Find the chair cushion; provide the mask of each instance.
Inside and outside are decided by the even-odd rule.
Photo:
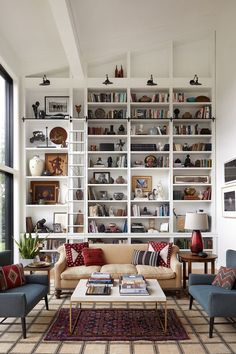
[[[157,252],[159,252],[159,265],[161,266],[170,268],[170,263],[172,247],[173,243],[161,242],[153,241],[149,241],[148,246],[148,251]]]
[[[113,278],[118,278],[122,275],[127,274],[137,274],[137,271],[135,266],[131,264],[107,264],[103,266],[102,266],[100,272],[110,273]]]
[[[61,279],[66,280],[73,280],[86,279],[90,277],[93,272],[99,272],[101,267],[99,266],[87,266],[83,265],[83,266],[72,267],[68,267],[65,271],[61,273]]]
[[[236,278],[236,268],[229,268],[221,266],[215,278],[212,283],[212,285],[219,287],[221,287],[228,290],[231,290],[235,282]]]
[[[142,274],[146,279],[166,279],[164,280],[170,279],[174,279],[175,277],[176,276],[174,271],[170,268],[160,266],[158,267],[154,267],[146,265],[137,265],[136,267],[138,274]]]
[[[69,243],[65,243],[64,245],[66,256],[66,262],[68,267],[72,267],[77,266],[84,265],[84,260],[82,254],[82,249],[89,247],[88,242],[84,242],[82,243],[75,243],[71,244]]]
[[[154,267],[159,265],[159,252],[144,251],[138,250],[134,250],[134,251],[131,263],[135,265],[145,265],[154,266]]]
[[[100,248],[84,248],[82,251],[83,258],[84,260],[84,264],[87,266],[91,266],[95,265],[102,266],[106,263],[105,260],[103,250]]]
[[[21,286],[25,284],[25,278],[24,274],[23,265],[21,264],[14,264],[12,265],[8,265],[1,267],[0,268],[0,291],[2,291],[13,288]]]

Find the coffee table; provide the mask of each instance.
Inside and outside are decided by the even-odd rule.
[[[114,285],[111,289],[111,295],[86,295],[87,285],[86,287],[87,281],[86,279],[81,279],[77,285],[71,297],[70,302],[70,333],[72,334],[79,319],[79,315],[76,319],[72,329],[72,311],[73,303],[81,308],[83,303],[113,303],[117,302],[122,303],[138,303],[142,302],[149,303],[155,303],[156,310],[158,303],[164,304],[164,326],[161,321],[160,321],[162,328],[166,334],[167,328],[167,300],[165,295],[157,280],[153,279],[148,279],[147,284],[149,295],[120,295],[119,290],[119,281],[117,280],[114,281]]]

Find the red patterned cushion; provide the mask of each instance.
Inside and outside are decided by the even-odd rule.
[[[87,266],[97,265],[102,266],[106,263],[104,257],[103,250],[99,248],[94,249],[90,248],[84,248],[82,251],[83,256],[84,260],[84,264]]]
[[[212,284],[213,285],[224,288],[224,289],[231,290],[235,282],[236,278],[236,269],[234,268],[229,268],[221,266]]]
[[[159,265],[165,267],[170,268],[170,264],[171,252],[173,243],[161,242],[153,241],[149,241],[148,246],[148,251],[157,252],[159,252]]]
[[[12,264],[14,265],[9,265],[1,267],[0,268],[0,290],[2,291],[13,288],[21,286],[25,284],[25,278],[24,274],[23,265],[21,264]]]
[[[66,254],[66,258],[67,266],[70,267],[84,265],[84,260],[82,254],[82,249],[88,247],[88,242],[83,242],[85,243],[72,243],[74,244],[66,243],[64,245]]]

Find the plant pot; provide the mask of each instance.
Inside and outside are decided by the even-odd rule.
[[[23,267],[25,267],[31,263],[35,262],[34,261],[34,259],[28,259],[20,258],[20,263],[22,263]]]

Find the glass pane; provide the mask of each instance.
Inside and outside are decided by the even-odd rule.
[[[0,75],[0,164],[5,164],[5,146],[6,128],[6,82],[4,78]]]
[[[2,251],[6,249],[6,177],[4,173],[0,173],[0,251]]]

